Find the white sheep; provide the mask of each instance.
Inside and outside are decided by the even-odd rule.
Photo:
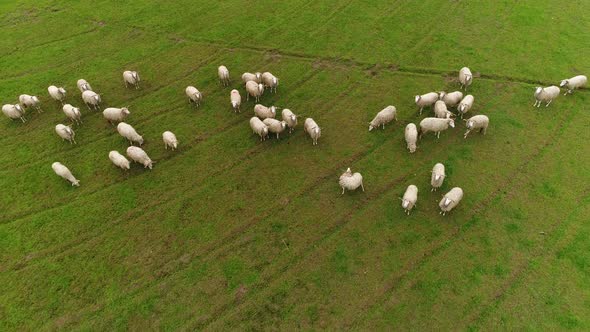
[[[189,100],[189,104],[194,103],[196,107],[199,107],[202,100],[203,100],[203,96],[201,92],[193,86],[187,86],[185,90],[186,95],[187,95]]]
[[[440,100],[444,101],[447,106],[451,108],[457,106],[462,99],[463,97],[463,93],[459,91],[455,91],[450,93],[447,93],[443,91],[439,95]]]
[[[148,155],[144,150],[139,147],[131,146],[129,146],[126,151],[128,157],[132,160],[143,165],[145,169],[146,168],[152,169],[153,165],[154,162],[150,159]]]
[[[443,183],[446,176],[445,171],[445,167],[442,163],[439,163],[435,164],[432,170],[431,179],[431,185],[432,187],[431,192],[436,190],[441,187]]]
[[[241,76],[241,77],[244,83],[246,83],[249,81],[253,81],[257,83],[262,83],[262,74],[259,72],[254,73],[254,74],[247,72]]]
[[[415,152],[417,147],[416,145],[418,136],[418,132],[415,124],[414,123],[410,123],[406,126],[404,135],[407,144],[407,148],[411,154]]]
[[[268,128],[270,133],[275,133],[277,138],[278,140],[279,138],[279,134],[283,132],[286,129],[287,125],[285,121],[281,121],[271,118],[267,118],[263,120],[263,122]]]
[[[449,118],[454,115],[452,112],[448,111],[447,107],[444,101],[439,100],[435,103],[434,107],[434,111],[435,117],[440,118]]]
[[[226,66],[222,65],[218,67],[218,76],[220,81],[223,86],[226,86],[230,84],[230,76],[229,71]]]
[[[115,166],[116,166],[124,170],[126,170],[130,169],[130,163],[128,159],[117,151],[114,150],[109,152],[109,158]]]
[[[42,113],[42,110],[40,106],[40,102],[38,98],[38,97],[25,94],[23,94],[19,96],[19,101],[22,106],[27,109],[33,107],[37,110],[38,113]]]
[[[418,197],[418,188],[414,185],[409,185],[406,190],[403,196],[403,198],[401,198],[402,202],[402,207],[407,214],[408,215],[410,215],[410,212],[416,204]]]
[[[233,110],[237,113],[240,112],[241,98],[241,96],[238,90],[234,89],[230,92],[230,99]]]
[[[125,107],[121,108],[105,108],[103,111],[103,116],[108,122],[112,124],[114,122],[121,122],[125,120],[130,114],[130,111]]]
[[[68,181],[73,185],[71,186],[79,186],[79,180],[76,179],[68,168],[64,165],[59,162],[54,162],[51,166],[54,172],[59,176]]]
[[[394,120],[398,121],[397,120],[396,112],[397,112],[395,107],[391,105],[390,105],[385,108],[377,113],[373,120],[369,123],[369,131],[380,126],[384,129],[385,124],[386,124]]]
[[[467,91],[467,87],[472,83],[473,76],[469,68],[465,67],[464,67],[460,69],[459,74],[459,81],[461,85],[461,88],[463,88]]]
[[[293,133],[292,132],[297,124],[297,118],[295,114],[289,109],[283,109],[282,112],[282,118],[286,123],[289,128],[289,133]]]
[[[137,143],[140,145],[142,145],[144,141],[141,135],[139,135],[135,129],[130,125],[124,122],[120,122],[117,126],[117,130],[120,135],[127,139],[130,143],[130,144]]]
[[[547,102],[546,107],[548,107],[551,102],[560,95],[560,91],[559,87],[555,86],[550,86],[548,87],[537,87],[534,94],[535,100],[536,100],[533,106],[540,107],[543,101]]]
[[[82,93],[82,98],[84,102],[87,106],[89,110],[93,109],[97,111],[100,110],[100,105],[101,99],[100,95],[99,95],[93,91],[87,90]]]
[[[92,91],[93,90],[89,83],[84,79],[79,79],[77,82],[77,86],[81,93],[85,92],[83,91],[88,91],[88,90]]]
[[[175,134],[170,131],[165,131],[162,135],[163,140],[166,150],[169,146],[173,150],[175,150],[176,149],[178,145],[178,141],[175,135]]]
[[[269,72],[264,72],[261,76],[261,80],[264,85],[269,88],[270,88],[270,91],[276,93],[277,88],[279,84],[279,79]]]
[[[420,107],[420,116],[422,113],[422,111],[424,107],[428,107],[433,105],[438,99],[439,101],[439,94],[435,92],[431,92],[423,95],[416,95],[415,98],[415,102],[418,107]]]
[[[24,116],[25,112],[23,108],[18,104],[6,104],[2,106],[2,112],[9,118],[13,120],[16,119],[20,119],[23,123],[27,121],[26,120]]]
[[[264,88],[263,84],[257,83],[254,81],[248,81],[245,86],[246,87],[247,95],[247,101],[249,100],[249,96],[254,96],[257,103],[263,94],[264,92]]]
[[[140,89],[139,88],[140,77],[136,71],[124,71],[123,74],[124,84],[127,89],[128,85],[135,86],[136,89]]]
[[[439,214],[445,215],[448,211],[449,212],[455,207],[459,204],[463,197],[463,190],[458,187],[454,187],[447,193],[443,197],[439,203],[440,210]]]
[[[64,113],[72,122],[78,124],[82,123],[81,117],[81,113],[79,108],[75,107],[70,104],[65,104],[62,108],[62,109]]]
[[[575,89],[580,88],[586,85],[587,81],[587,77],[584,75],[579,75],[568,79],[562,80],[560,84],[560,87],[564,87],[567,89],[564,95],[571,94]]]
[[[436,135],[438,139],[441,131],[447,130],[449,126],[453,129],[455,127],[454,120],[450,118],[444,119],[429,117],[423,119],[420,123],[420,132],[419,139],[428,132],[433,131]]]
[[[461,101],[458,106],[457,109],[461,117],[470,110],[473,105],[474,101],[474,96],[470,95],[466,95]]]
[[[312,118],[307,118],[304,123],[304,132],[306,133],[311,137],[313,145],[317,145],[318,144],[318,140],[321,136],[321,129],[317,124]]]
[[[254,107],[254,112],[256,116],[263,120],[267,118],[275,118],[276,114],[276,108],[275,106],[267,107],[261,104],[256,104]]]
[[[52,85],[48,87],[48,91],[51,97],[55,100],[60,102],[63,106],[64,102],[66,95],[66,90],[62,87],[57,87],[53,85]]]
[[[464,137],[465,139],[470,132],[470,131],[479,129],[479,131],[483,133],[485,136],[489,123],[489,119],[487,116],[483,115],[476,115],[467,120],[465,120],[467,129],[466,134],[465,132]]]
[[[269,130],[268,126],[261,121],[258,117],[252,117],[250,120],[250,126],[254,133],[260,136],[260,140],[263,141],[267,138]]]
[[[348,168],[347,171],[342,174],[339,179],[339,184],[342,189],[342,194],[344,194],[346,190],[353,191],[360,187],[364,193],[363,179],[361,174],[357,172],[353,174],[350,168]]]
[[[76,144],[75,137],[75,133],[71,127],[63,125],[64,124],[59,124],[55,126],[55,132],[63,139],[61,140],[66,140],[70,142],[72,145],[72,143]]]

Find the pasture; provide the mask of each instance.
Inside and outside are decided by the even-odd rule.
[[[548,107],[532,108],[534,87],[552,85],[578,74],[590,75],[590,3],[582,1],[306,1],[132,1],[0,1],[0,102],[15,104],[20,93],[39,95],[44,113],[28,112],[26,124],[0,117],[0,330],[134,330],[157,329],[206,330],[314,329],[403,330],[590,329],[590,93],[588,88],[558,98]],[[436,137],[431,133],[419,140],[417,153],[409,154],[402,136],[406,123],[417,123],[433,110],[419,116],[413,96],[431,91],[458,91],[457,71],[467,65],[476,75],[468,92],[476,96],[471,115],[486,114],[491,120],[486,136],[474,132],[463,140],[464,122]],[[270,71],[281,79],[277,94],[265,93],[260,103],[290,109],[300,116],[295,133],[261,142],[248,125],[255,102],[246,102],[240,74],[247,71]],[[145,137],[144,148],[155,162],[153,171],[134,164],[128,173],[114,167],[106,156],[111,149],[124,153],[128,144],[100,114],[85,109],[75,84],[84,77],[103,98],[103,106],[130,107],[129,122]],[[69,103],[81,107],[83,124],[76,127],[76,146],[59,140],[52,127],[66,121],[60,104],[48,98],[48,85],[65,86]],[[363,174],[365,190],[339,194],[338,177],[348,167]],[[462,187],[466,195],[458,207],[443,218],[438,212],[440,196],[454,186]],[[386,105],[396,105],[399,121],[369,132],[368,122]],[[417,208],[406,217],[398,199],[410,183],[419,187]],[[446,164],[447,177],[441,191],[430,193],[430,170],[437,161]],[[66,164],[81,183],[77,189],[52,173],[51,162]],[[317,147],[303,131],[303,118],[312,116],[323,129]],[[183,89],[194,84],[205,96],[199,109],[189,106]],[[140,72],[141,89],[125,89],[121,75],[127,69]],[[164,150],[161,133],[171,129],[181,142],[177,151]],[[238,88],[244,100],[240,115],[230,110],[229,91]],[[227,65],[233,82],[224,88],[217,80],[217,66]]]

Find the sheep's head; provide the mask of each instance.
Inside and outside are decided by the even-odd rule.
[[[567,85],[568,84],[568,80],[562,80],[560,84],[560,87],[563,87]]]
[[[418,103],[421,98],[421,96],[420,95],[416,95],[415,98],[415,103]]]
[[[541,87],[536,87],[535,94],[534,92],[535,97],[537,96],[542,92],[543,88]]]
[[[145,165],[147,167],[151,170],[153,167],[153,161],[152,163],[151,159],[148,158],[148,159]]]
[[[470,129],[473,127],[474,122],[473,120],[469,120],[468,122],[467,120],[466,126],[469,130]]]
[[[271,106],[270,109],[271,112],[274,116],[276,113],[276,108],[275,106]]]
[[[36,103],[39,103],[39,101],[38,97],[34,96],[32,96],[32,100]]]
[[[449,118],[448,121],[450,127],[453,128],[455,127],[455,124],[453,119]]]
[[[268,134],[268,127],[264,127],[262,131],[263,135],[263,136],[267,136]]]
[[[237,101],[231,101],[232,106],[234,109],[237,108],[238,105]]]
[[[264,90],[264,85],[262,84],[258,84],[258,90],[260,94],[263,94]]]
[[[291,121],[296,121],[296,117],[293,113],[290,117]]]
[[[404,199],[402,202],[402,206],[405,210],[406,209],[409,207],[409,201],[408,201]]]
[[[286,129],[287,125],[288,124],[284,121],[281,121],[281,126],[283,130]]]
[[[472,79],[472,76],[470,75],[466,75],[466,83],[470,83]]]
[[[439,99],[441,100],[446,96],[446,92],[442,91],[439,93]]]
[[[278,86],[278,79],[276,77],[272,77],[272,82],[274,86]]]
[[[435,181],[439,181],[441,178],[441,174],[435,174]]]
[[[320,130],[319,127],[315,127],[313,130],[315,134],[315,135],[319,135],[320,134]]]
[[[174,149],[176,149],[178,145],[178,143],[175,139],[175,141],[173,141],[172,145]]]
[[[141,136],[140,135],[138,141],[139,145],[143,145],[144,141],[143,137]]]
[[[259,80],[261,79],[262,74],[260,72],[256,72],[255,75],[256,79]]]
[[[67,94],[66,93],[66,91],[63,87],[59,87],[61,88],[58,88],[58,92],[63,95]]]
[[[371,122],[369,125],[369,131],[372,131],[374,128]]]
[[[130,112],[127,107],[124,107],[120,110],[122,111],[120,112],[126,116],[130,114]]]
[[[460,104],[458,108],[459,111],[463,113],[465,111],[466,105],[464,104]]]
[[[75,178],[72,182],[72,186],[76,186],[79,187],[80,184],[79,183],[80,181],[76,179]]]
[[[101,101],[100,100],[100,96],[97,94],[93,96],[93,99],[97,102]]]
[[[450,198],[446,197],[445,198],[443,203],[444,207],[448,207],[451,204],[452,200]]]
[[[22,107],[20,106],[22,105],[16,104],[15,103],[14,107],[18,112],[22,113],[24,112]]]
[[[140,79],[138,73],[135,71],[134,71],[131,73],[134,80],[138,82],[140,81]]]

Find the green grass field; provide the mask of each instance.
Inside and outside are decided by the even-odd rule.
[[[0,117],[0,330],[243,330],[344,329],[367,330],[590,330],[590,93],[588,88],[559,98],[547,108],[532,108],[534,86],[558,84],[563,78],[590,73],[590,3],[583,1],[445,1],[197,1],[129,1],[0,1],[0,104],[15,103],[22,92],[40,96],[45,113],[30,113],[26,124]],[[60,106],[48,97],[48,85],[63,85],[68,91],[67,102],[83,107],[75,80],[87,79],[108,106],[128,106],[132,113],[128,120],[145,138],[144,148],[156,162],[151,172],[136,164],[126,173],[112,166],[107,156],[110,150],[124,151],[128,144],[100,114],[82,108],[84,124],[76,128],[77,146],[60,141],[53,126],[66,121]],[[477,75],[469,92],[476,97],[472,114],[488,114],[491,123],[486,136],[474,133],[464,141],[462,121],[436,139],[431,133],[423,138],[415,155],[407,152],[402,132],[407,123],[420,121],[413,95],[436,90],[457,91],[457,71],[467,65]],[[244,91],[238,75],[246,71],[271,71],[281,79],[278,94],[265,94],[261,102],[314,118],[323,129],[319,145],[314,147],[300,125],[293,134],[262,142],[248,128],[254,102],[243,102],[241,115],[232,113],[228,96],[232,87]],[[369,134],[368,123],[377,111],[390,104],[397,106],[399,122]],[[457,185],[466,191],[461,204],[445,218],[437,213],[440,195]],[[338,176],[348,167],[363,174],[365,190],[340,195]],[[406,217],[398,199],[410,183],[420,187],[418,206]],[[430,170],[437,161],[446,164],[447,176],[442,192],[430,193]],[[66,164],[82,184],[76,189],[51,172],[54,160]],[[206,99],[199,110],[190,107],[183,93],[188,84],[202,90]],[[142,78],[141,90],[124,89],[121,74],[126,69],[138,70]],[[179,151],[164,150],[160,134],[167,129],[175,132],[180,142]],[[217,67],[224,63],[234,77],[230,87],[222,88],[217,79]]]

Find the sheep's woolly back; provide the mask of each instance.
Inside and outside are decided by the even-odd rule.
[[[441,187],[444,181],[446,175],[445,174],[445,168],[443,164],[442,163],[439,163],[435,164],[432,171],[431,180],[431,185],[432,187],[437,188]]]
[[[451,119],[442,119],[430,117],[426,118],[424,118],[420,123],[420,127],[422,131],[432,131],[437,132],[442,131],[448,129],[450,123],[454,123],[455,122]]]
[[[418,195],[418,188],[414,185],[409,185],[406,190],[403,196],[402,201],[402,207],[407,210],[411,210],[417,201]]]
[[[59,162],[55,162],[52,164],[52,168],[56,174],[64,179],[68,180],[71,184],[75,186],[79,186],[79,180],[76,179],[68,168],[64,165]]]
[[[463,191],[462,189],[458,187],[454,187],[446,194],[443,197],[439,203],[439,207],[440,207],[442,211],[446,212],[450,211],[459,204],[463,197]]]
[[[286,128],[286,122],[277,120],[272,118],[267,118],[263,120],[263,123],[268,127],[270,132],[275,133],[282,133]]]
[[[418,96],[415,97],[415,103],[420,107],[430,106],[431,105],[435,103],[439,98],[439,94],[435,92],[431,92],[426,94]]]
[[[448,107],[453,107],[457,105],[461,100],[463,97],[463,93],[459,91],[453,91],[455,92],[447,93],[443,93],[443,97],[441,98],[445,103]]]
[[[475,129],[484,128],[488,126],[489,124],[489,119],[487,116],[483,115],[476,115],[467,120],[467,121],[466,125],[468,129]]]
[[[415,124],[411,123],[406,126],[404,135],[407,144],[407,148],[409,149],[411,153],[415,152],[416,148],[416,144],[418,136],[418,132]]]
[[[134,161],[143,165],[146,167],[152,168],[152,161],[144,150],[138,147],[132,146],[131,146],[127,148],[126,152],[129,158],[130,158]]]
[[[396,118],[396,108],[390,105],[385,108],[377,113],[377,114],[374,118],[370,123],[370,130],[372,129],[388,123],[392,121]]]
[[[353,174],[346,172],[340,176],[339,183],[341,187],[346,189],[347,190],[355,190],[361,186],[362,182],[362,175],[358,172]]]
[[[282,119],[286,122],[290,129],[296,126],[297,124],[297,118],[293,112],[291,110],[287,109],[283,109],[282,112]]]
[[[463,114],[469,111],[471,107],[472,107],[474,102],[474,98],[473,95],[466,95],[461,101],[459,104],[458,108],[457,108],[459,112]]]
[[[123,169],[130,169],[130,161],[117,151],[114,150],[109,152],[109,158],[113,163],[115,165]]]
[[[273,106],[269,107],[260,104],[256,104],[254,108],[254,112],[256,116],[257,116],[263,120],[267,118],[275,118],[276,114],[276,107]]]
[[[534,95],[536,100],[541,101],[549,101],[556,98],[558,96],[559,96],[560,91],[559,87],[555,86],[550,86],[548,87],[543,88],[541,87],[537,87],[537,88]]]

